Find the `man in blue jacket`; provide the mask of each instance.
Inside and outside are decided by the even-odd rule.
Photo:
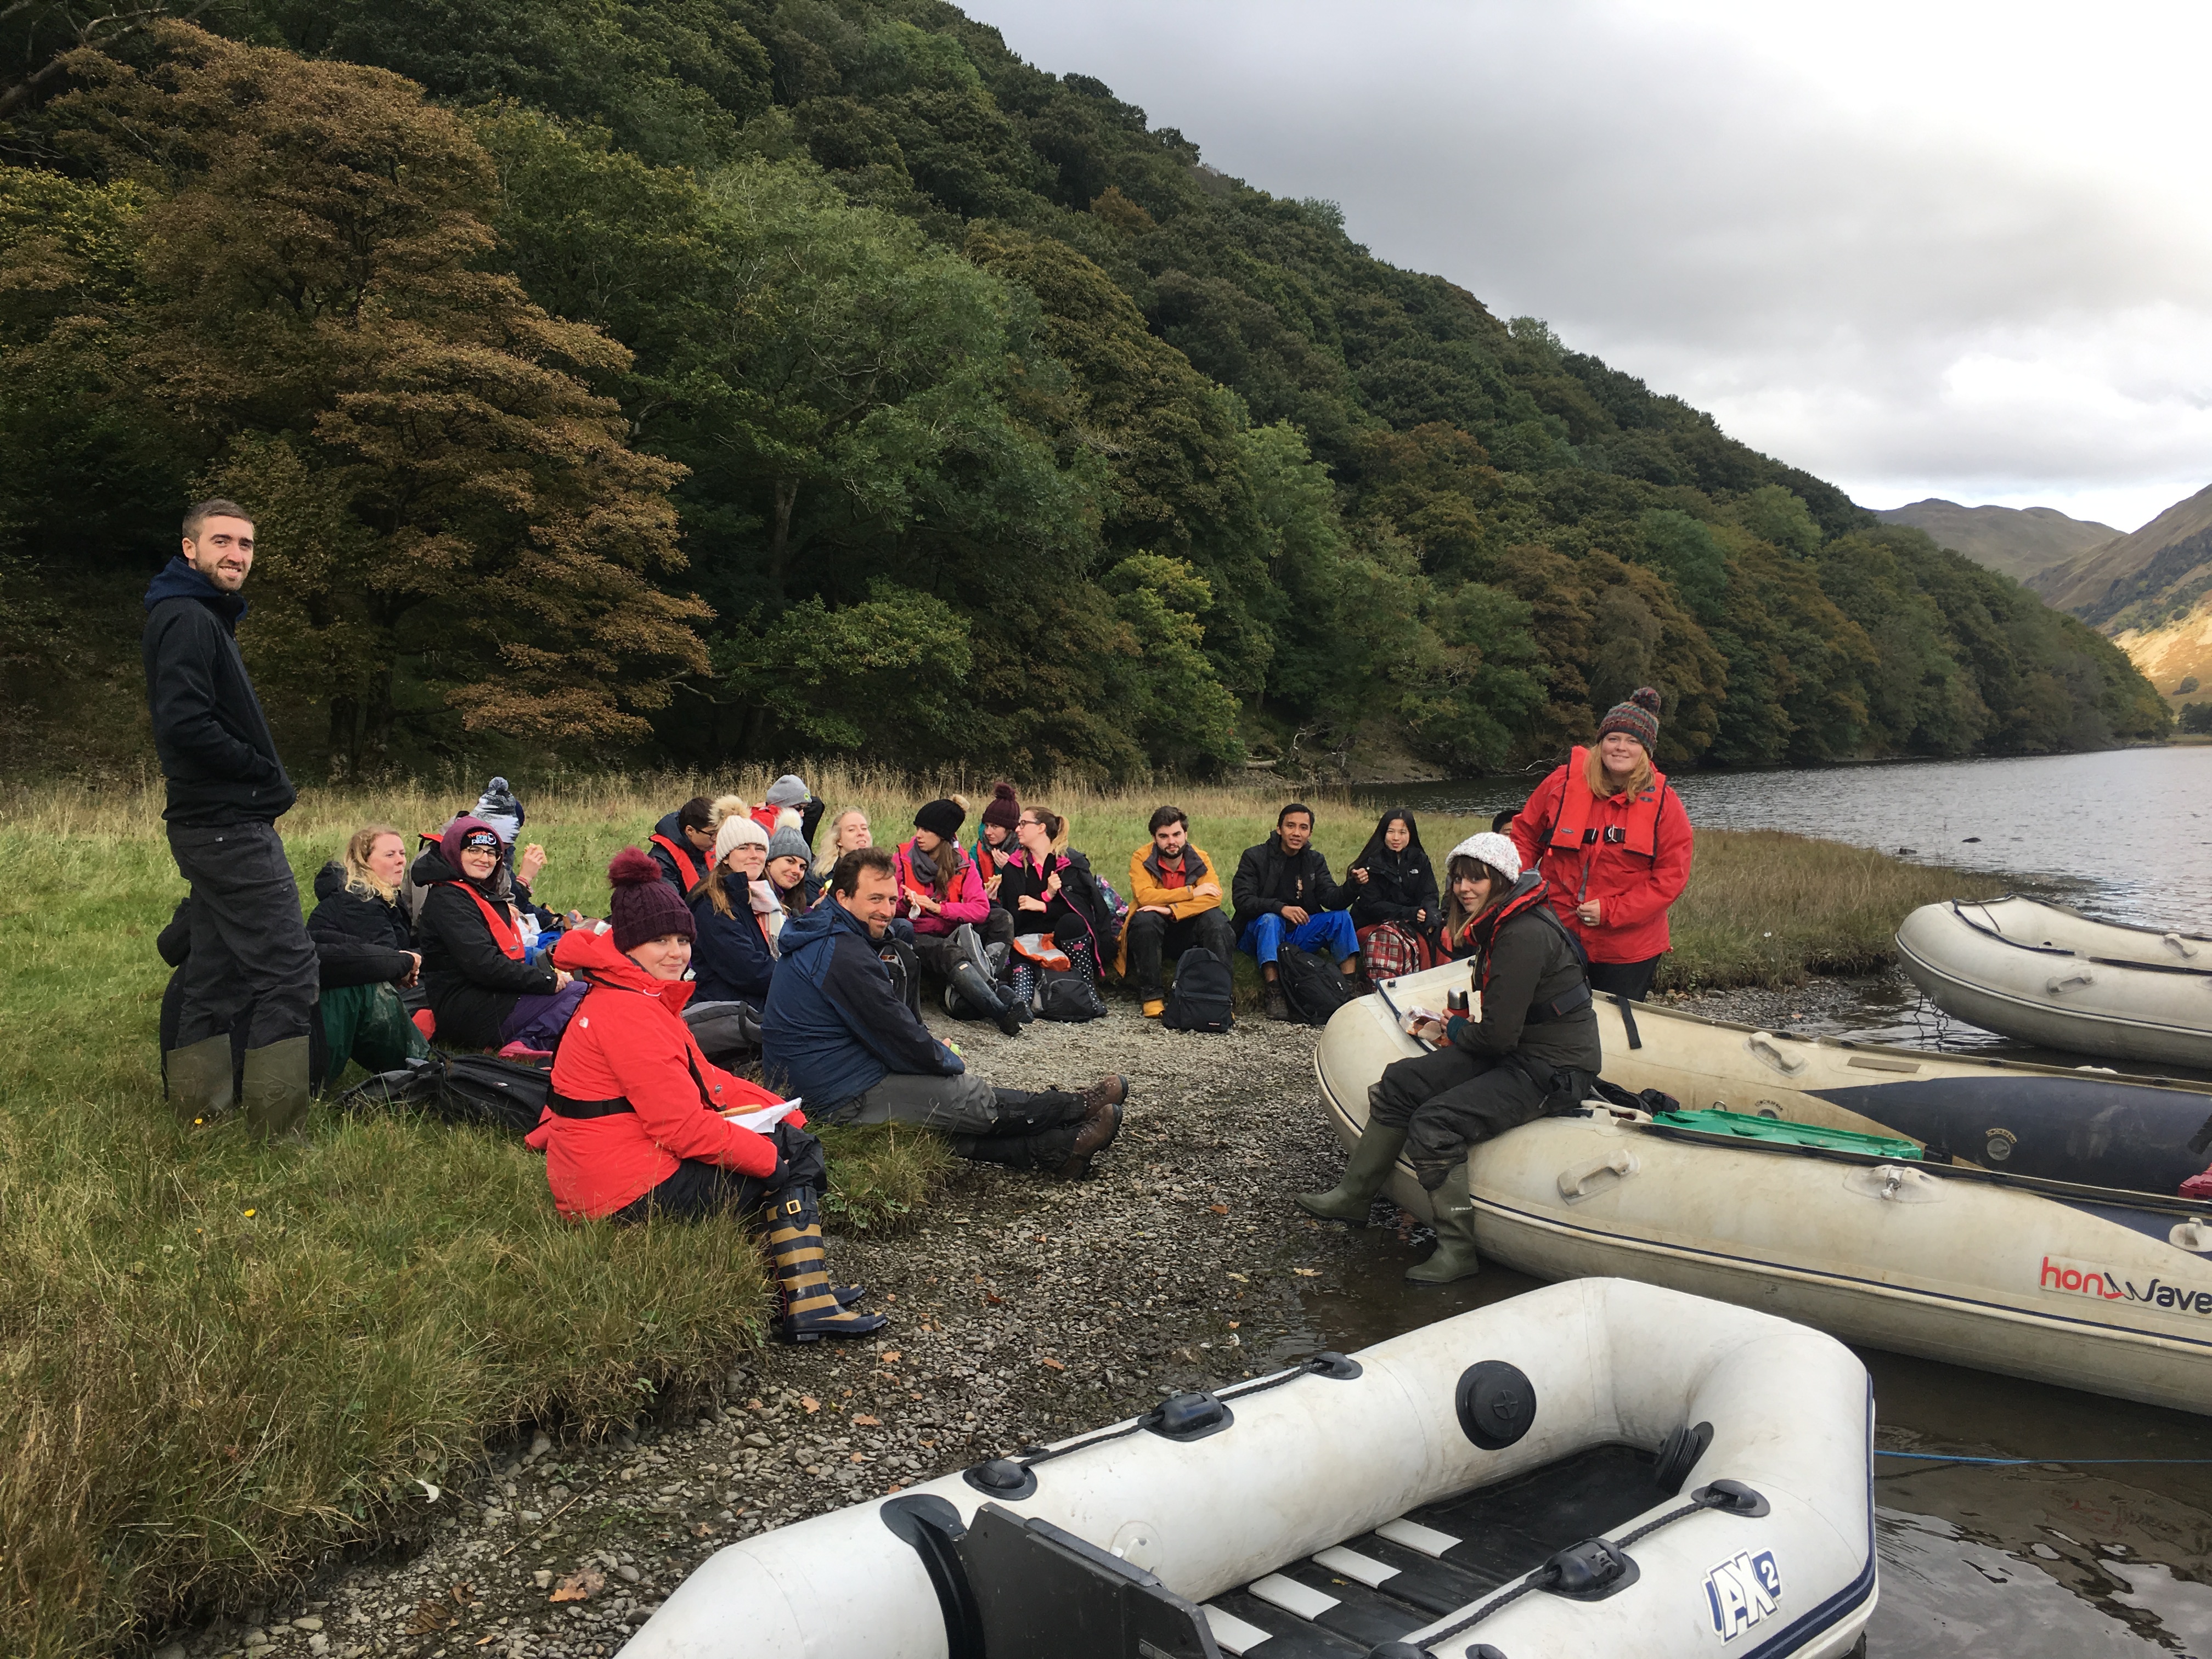
[[[184,519],[182,550],[155,578],[146,594],[143,653],[155,746],[166,781],[167,835],[179,870],[190,885],[190,934],[176,1033],[163,1065],[172,1103],[185,1121],[214,1122],[234,1105],[233,1028],[246,1022],[235,1097],[256,1139],[288,1134],[305,1117],[310,1086],[310,1030],[319,994],[317,958],[304,927],[297,887],[274,823],[296,799],[233,635],[246,606],[240,593],[253,562],[254,524],[236,504],[219,500],[199,503]]]
[[[960,1156],[1079,1178],[1118,1133],[1127,1091],[1126,1079],[1109,1075],[1079,1097],[1061,1091],[1032,1093],[994,1086],[968,1071],[959,1055],[933,1036],[897,994],[879,955],[897,898],[891,854],[870,847],[843,854],[831,872],[830,901],[793,919],[784,927],[763,1020],[763,1062],[771,1085],[803,1099],[810,1120],[830,1124],[900,1122],[945,1133]]]

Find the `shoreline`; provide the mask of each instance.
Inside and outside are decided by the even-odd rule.
[[[1116,998],[1108,1020],[1081,1026],[1034,1025],[1012,1040],[984,1025],[932,1019],[987,1076],[1018,1085],[1083,1085],[1097,1070],[1123,1070],[1132,1078],[1132,1117],[1091,1180],[1067,1185],[963,1163],[919,1224],[896,1237],[832,1237],[832,1276],[870,1286],[869,1307],[894,1315],[889,1333],[848,1347],[769,1346],[735,1356],[717,1386],[599,1443],[518,1442],[410,1514],[409,1543],[326,1565],[300,1594],[203,1625],[157,1650],[156,1659],[453,1659],[479,1650],[499,1659],[604,1659],[706,1558],[731,1541],[956,1470],[1020,1445],[1061,1438],[1135,1414],[1180,1389],[1220,1386],[1328,1346],[1305,1299],[1338,1292],[1359,1249],[1358,1233],[1304,1218],[1287,1195],[1333,1182],[1342,1155],[1313,1102],[1314,1028],[1246,1018],[1220,1038],[1162,1031]],[[1824,1020],[1856,994],[1852,979],[1817,977],[1785,991],[1747,988],[1668,1000],[1692,1012],[1762,1024]],[[1439,1319],[1471,1304],[1449,1287],[1420,1294]],[[1401,1212],[1396,1249],[1415,1261],[1420,1233]],[[551,1601],[563,1581],[599,1584],[580,1601]]]

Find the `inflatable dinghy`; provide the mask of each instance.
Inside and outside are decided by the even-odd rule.
[[[1989,1030],[2049,1048],[2130,1060],[2212,1068],[2212,939],[2099,922],[2072,911],[2024,897],[2012,896],[1979,903],[1950,902],[1924,906],[1910,914],[1895,935],[1903,969],[1928,996],[1948,1012]]]
[[[1455,1316],[1346,1357],[1331,1354],[1208,1395],[1177,1395],[1143,1417],[733,1543],[703,1563],[623,1649],[624,1659],[1293,1659],[1310,1656],[1544,1659],[1674,1659],[1674,1656],[1844,1656],[1857,1644],[1877,1595],[1871,1497],[1871,1395],[1861,1364],[1832,1339],[1781,1320],[1625,1281],[1587,1279]]]
[[[2153,1079],[1821,1037],[1789,1036],[1601,995],[1596,1000],[1605,1079],[1635,1093],[1655,1088],[1690,1109],[1718,1109],[1841,1129],[1905,1136],[1930,1149],[1936,1162],[1953,1157],[2010,1173],[2168,1195],[2212,1164],[2212,1084]],[[1384,982],[1379,996],[1353,1005],[1368,1012],[1328,1028],[1323,1048],[1342,1075],[1372,1074],[1414,1048],[1396,1025],[1396,1012],[1412,1007],[1442,1010],[1448,991],[1467,988],[1468,968],[1461,963]]]
[[[1651,1115],[1593,1103],[1574,1115],[1536,1120],[1472,1149],[1468,1168],[1480,1252],[1539,1279],[1618,1274],[1803,1321],[1852,1342],[2196,1413],[2212,1413],[2212,1206],[1922,1161],[1912,1141],[1715,1110]],[[1337,1042],[1378,1022],[1380,997],[1340,1009],[1324,1034],[1316,1062],[1332,1127],[1348,1147],[1364,1127],[1377,1045]],[[1425,1219],[1429,1197],[1401,1162],[1388,1189],[1394,1200]],[[1414,1040],[1386,1024],[1405,1054],[1420,1052]]]

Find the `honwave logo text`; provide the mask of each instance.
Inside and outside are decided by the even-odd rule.
[[[1757,1553],[1742,1553],[1715,1566],[1707,1573],[1705,1584],[1713,1628],[1724,1641],[1730,1640],[1776,1612],[1782,1589],[1780,1573],[1772,1551],[1763,1551]]]
[[[2123,1279],[2108,1270],[2061,1258],[2043,1257],[2039,1288],[2047,1291],[2085,1296],[2105,1302],[2127,1302],[2174,1311],[2212,1316],[2212,1291],[2174,1285],[2156,1277],[2141,1284]]]

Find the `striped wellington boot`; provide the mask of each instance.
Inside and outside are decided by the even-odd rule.
[[[815,1196],[811,1188],[795,1188],[779,1193],[769,1206],[769,1243],[782,1302],[781,1335],[793,1342],[811,1342],[824,1338],[856,1338],[874,1334],[889,1323],[883,1316],[856,1314],[843,1306],[829,1280]]]

